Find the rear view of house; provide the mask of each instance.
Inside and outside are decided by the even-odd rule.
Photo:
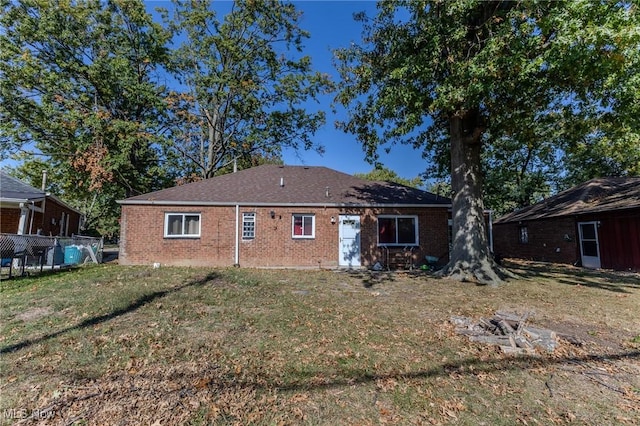
[[[175,265],[272,267],[362,267],[377,264],[392,267],[409,267],[422,263],[426,256],[448,261],[448,222],[451,200],[424,191],[389,182],[372,182],[323,167],[265,165],[119,201],[122,206],[120,250],[120,264],[146,264],[157,263]]]
[[[494,242],[495,252],[501,256],[580,265],[591,268],[640,271],[640,177],[629,178],[602,178],[594,179],[558,194],[543,201],[501,217],[494,224]]]

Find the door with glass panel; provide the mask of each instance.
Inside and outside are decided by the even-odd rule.
[[[339,257],[339,266],[354,267],[359,267],[361,264],[360,255],[361,257],[360,246],[360,217],[356,215],[339,215],[339,248],[340,252]]]
[[[601,267],[599,243],[598,238],[597,229],[598,223],[594,221],[590,222],[582,222],[578,223],[581,257],[583,267],[597,269]]]

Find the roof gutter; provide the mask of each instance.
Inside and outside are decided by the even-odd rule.
[[[0,198],[0,203],[17,203],[15,204],[24,203],[32,203],[42,201],[46,198],[40,198],[31,199],[25,198],[6,198],[2,197],[4,198]]]
[[[434,207],[451,208],[451,204],[416,204],[388,203],[329,203],[289,203],[267,202],[218,202],[196,201],[178,201],[156,200],[116,200],[117,203],[123,205],[146,205],[169,206],[237,206],[241,207],[245,206],[260,207],[264,206],[283,207],[336,207],[340,208],[367,207],[388,208],[392,207],[401,208]]]
[[[4,197],[0,198],[0,203],[13,203],[17,204],[22,203],[33,203],[47,200],[47,197],[55,201],[62,206],[77,213],[81,215],[84,214],[79,210],[75,209],[57,197],[47,192],[45,197],[35,198],[10,198]]]

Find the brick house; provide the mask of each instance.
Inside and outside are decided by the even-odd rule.
[[[82,218],[82,213],[64,202],[57,197],[40,189],[35,188],[15,178],[0,169],[0,232],[15,234],[37,234],[49,236],[68,236],[79,232]]]
[[[590,268],[640,271],[640,176],[629,178],[597,178],[560,193],[536,204],[500,217],[493,225],[494,235],[494,251],[500,256],[579,265]]]
[[[448,255],[448,221],[451,204],[450,199],[394,183],[368,181],[324,167],[264,165],[257,167],[118,201],[122,207],[119,260],[121,264],[151,264],[217,266],[334,268],[339,267],[369,267],[378,262],[386,267],[401,267],[424,263],[425,256],[435,256],[446,262]]]

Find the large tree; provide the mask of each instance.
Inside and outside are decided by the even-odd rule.
[[[569,150],[582,138],[601,138],[606,132],[617,133],[621,127],[633,134],[624,141],[638,141],[638,118],[622,110],[626,107],[636,112],[639,98],[638,58],[640,54],[640,24],[636,5],[625,2],[568,2],[451,0],[445,1],[412,1],[378,2],[378,14],[374,18],[358,15],[364,27],[362,44],[336,51],[343,82],[337,101],[349,108],[349,118],[341,125],[345,131],[355,134],[363,144],[368,155],[375,157],[378,146],[400,141],[449,159],[453,197],[453,246],[450,261],[442,272],[458,279],[492,283],[501,281],[501,272],[489,253],[483,219],[483,182],[482,157],[486,144],[512,155],[514,149],[533,152],[547,142]],[[558,131],[550,138],[545,129],[554,128]],[[633,147],[633,143],[625,142],[621,146]]]
[[[167,55],[165,44],[169,34],[152,20],[141,1],[129,0],[28,1],[4,1],[0,8],[0,138],[2,152],[22,152],[25,163],[39,157],[40,162],[25,165],[24,174],[32,173],[34,166],[46,163],[51,170],[49,176],[65,177],[63,197],[78,207],[95,205],[96,195],[106,204],[104,209],[86,211],[90,221],[109,215],[110,229],[118,216],[115,199],[146,192],[166,185],[168,175],[160,163],[159,117],[163,108],[163,88],[157,83],[159,70]]]
[[[174,52],[171,70],[180,85],[169,97],[169,127],[174,157],[203,178],[209,178],[235,158],[250,164],[263,158],[277,160],[283,147],[314,148],[311,136],[324,123],[325,115],[321,110],[310,110],[305,104],[331,87],[329,77],[312,70],[311,58],[302,54],[303,41],[308,35],[298,24],[300,14],[293,4],[270,0],[261,0],[221,4],[231,9],[220,18],[209,0],[198,2],[175,0],[171,11],[164,10],[164,17],[180,44]]]

